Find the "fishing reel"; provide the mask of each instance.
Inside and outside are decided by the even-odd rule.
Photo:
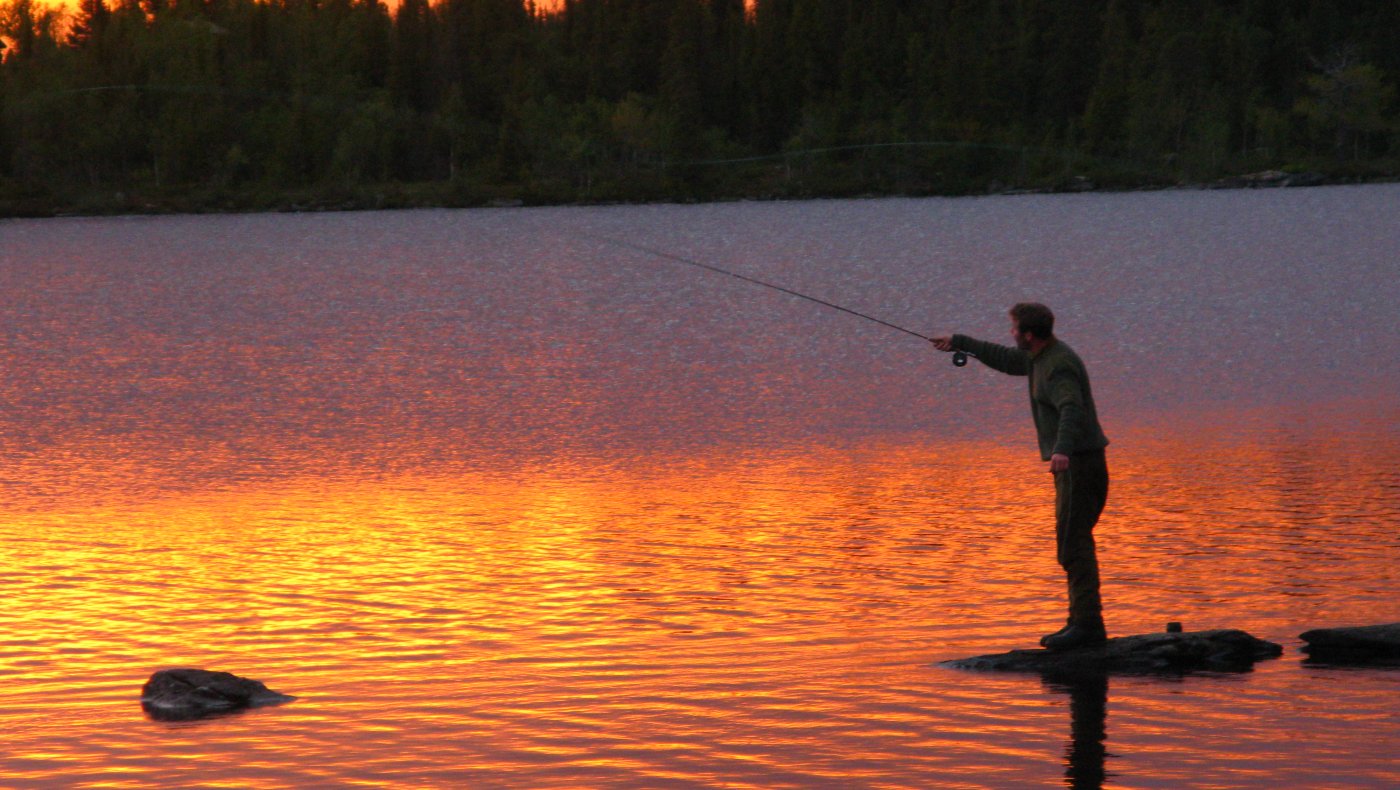
[[[976,355],[966,351],[959,350],[952,353],[952,363],[957,367],[965,367],[968,363],[969,357],[976,357]]]

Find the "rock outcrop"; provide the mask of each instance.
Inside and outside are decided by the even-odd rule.
[[[1314,629],[1301,634],[1300,638],[1307,643],[1303,649],[1311,660],[1330,663],[1367,664],[1387,664],[1400,665],[1400,622],[1370,626]]]
[[[1020,650],[942,662],[943,666],[969,670],[1037,673],[1052,677],[1067,677],[1114,674],[1186,674],[1199,671],[1232,672],[1249,671],[1258,660],[1278,657],[1284,651],[1281,645],[1258,639],[1241,630],[1223,629],[1217,630],[1136,635],[1114,638],[1100,644],[1060,651],[1038,649]]]
[[[252,707],[277,704],[293,700],[294,697],[270,690],[261,682],[236,676],[230,673],[188,668],[159,670],[152,675],[143,687],[141,701],[146,712],[154,718],[165,720],[185,720]]]

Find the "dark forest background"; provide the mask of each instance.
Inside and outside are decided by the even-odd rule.
[[[832,195],[878,193],[928,194],[1202,183],[1267,170],[1313,173],[1332,180],[1391,177],[1400,161],[1400,3],[1390,0],[759,0],[746,9],[743,0],[567,0],[547,13],[522,0],[405,0],[393,10],[378,0],[88,0],[64,16],[28,0],[0,0],[0,213],[385,205]]]

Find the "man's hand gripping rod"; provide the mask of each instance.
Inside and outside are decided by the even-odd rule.
[[[929,338],[930,340],[938,350],[952,353],[952,362],[957,367],[963,367],[967,365],[969,357],[977,358],[977,353],[961,349],[955,349],[953,346],[953,335],[943,335],[938,337]]]

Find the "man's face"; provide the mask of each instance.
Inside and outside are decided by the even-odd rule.
[[[1011,334],[1017,348],[1024,351],[1029,351],[1032,347],[1032,336],[1029,332],[1024,333],[1020,331],[1017,320],[1013,317],[1010,322]]]

